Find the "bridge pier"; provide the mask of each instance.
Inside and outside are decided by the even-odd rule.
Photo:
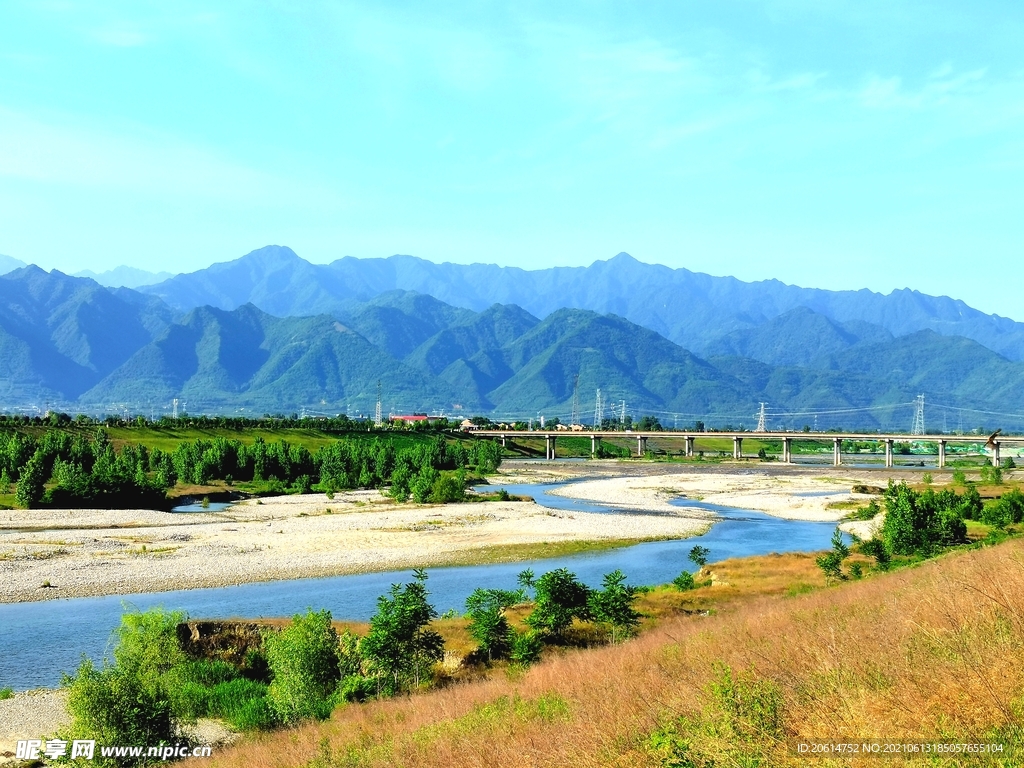
[[[591,435],[591,454],[592,458],[596,458],[598,446],[600,441],[599,437],[595,435]]]
[[[685,436],[685,456],[688,458],[692,458],[694,455],[694,445],[695,439],[691,436]]]
[[[552,434],[545,437],[546,447],[546,460],[553,460],[556,458],[555,449],[555,438]]]
[[[738,436],[733,438],[734,442],[733,451],[733,458],[737,460],[742,458],[742,438]]]
[[[783,438],[783,462],[787,464],[792,463],[792,438]]]
[[[637,456],[642,459],[645,456],[647,439],[645,436],[637,436]]]
[[[996,467],[1000,467],[1000,445],[999,441],[993,441],[992,466]]]
[[[885,464],[886,468],[893,468],[893,440],[888,438],[884,440],[885,448]]]
[[[946,441],[941,439],[938,443],[938,457],[937,464],[939,469],[944,468],[946,463]]]
[[[841,438],[833,438],[833,465],[838,467],[842,464],[841,443]]]
[[[503,448],[507,447],[506,446],[506,436],[503,432],[500,436],[500,443]]]

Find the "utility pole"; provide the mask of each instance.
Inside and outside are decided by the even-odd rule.
[[[766,402],[760,402],[760,409],[758,415],[758,422],[754,431],[760,433],[766,432]]]
[[[572,407],[571,426],[578,425],[580,420],[579,417],[579,382],[580,374],[577,373],[574,380],[574,385]]]
[[[374,423],[375,427],[382,427],[382,415],[381,384],[381,380],[378,378],[377,384],[376,403]]]
[[[601,390],[599,387],[596,391],[596,399],[594,417],[594,429],[596,430],[601,428],[603,424],[603,406]]]

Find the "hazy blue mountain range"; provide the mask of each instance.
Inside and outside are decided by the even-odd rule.
[[[75,274],[75,276],[91,278],[100,284],[107,287],[117,287],[134,288],[159,283],[171,278],[174,274],[167,272],[160,272],[156,273],[122,265],[110,270],[99,273],[88,270],[84,270]]]
[[[0,275],[5,274],[19,268],[26,266],[25,263],[12,257],[0,254]]]
[[[173,321],[173,312],[161,301],[139,294],[111,291],[88,279],[70,277],[55,270],[48,273],[33,265],[0,276],[0,399],[20,401],[53,398],[74,400],[123,363],[140,348],[158,336]]]
[[[623,399],[632,415],[652,413],[682,425],[700,419],[751,427],[758,402],[766,401],[777,414],[774,425],[798,428],[819,411],[822,426],[909,428],[908,401],[923,392],[930,403],[1014,413],[1024,413],[1024,363],[1010,360],[973,340],[926,330],[897,335],[879,323],[835,319],[808,307],[791,308],[755,326],[724,331],[698,354],[619,314],[567,307],[539,316],[518,305],[499,302],[475,312],[414,291],[390,290],[362,301],[351,296],[337,301],[329,311],[281,318],[250,302],[228,309],[206,305],[181,312],[158,296],[125,288],[107,289],[91,280],[25,267],[0,278],[0,408],[51,401],[68,409],[115,410],[121,403],[138,412],[163,412],[176,396],[193,412],[316,412],[372,415],[378,379],[382,382],[385,412],[438,411],[525,417],[541,413],[569,417],[578,375],[580,413],[586,423],[592,420],[596,389],[601,388],[607,414]],[[281,285],[298,285],[300,271],[311,281],[303,288],[310,301],[328,301],[323,285],[312,278],[318,268],[284,254],[297,273],[279,276]],[[233,271],[271,258],[265,250],[259,257],[227,265]],[[269,278],[261,290],[271,297],[274,280]],[[831,417],[826,411],[860,409]]]
[[[626,254],[578,268],[557,267],[533,271],[482,264],[437,264],[409,256],[374,259],[343,258],[326,265],[311,265],[285,246],[267,246],[243,257],[144,288],[181,311],[208,304],[228,310],[249,302],[278,317],[339,312],[390,290],[407,290],[429,295],[451,305],[480,311],[496,303],[516,304],[539,318],[566,307],[618,314],[699,354],[708,354],[719,339],[735,331],[753,329],[789,311],[804,306],[845,328],[850,323],[871,322],[897,337],[928,328],[940,334],[968,337],[1013,360],[1024,360],[1024,323],[981,312],[956,299],[929,296],[906,288],[884,295],[868,291],[828,291],[787,285],[775,280],[751,283],[639,262]]]

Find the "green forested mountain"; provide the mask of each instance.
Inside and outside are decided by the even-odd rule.
[[[130,297],[106,289],[91,280],[70,277],[55,270],[48,273],[34,266],[27,266],[0,277],[0,397],[12,401],[48,399],[73,400],[98,382],[165,329],[173,321],[173,312],[161,302],[137,293]]]
[[[230,312],[207,307],[194,310],[154,341],[138,350],[127,362],[82,396],[82,402],[97,405],[109,402],[162,403],[178,396],[194,413],[246,407],[260,412],[316,408],[339,413],[351,408],[372,413],[378,379],[387,381],[390,401],[413,405],[425,401],[432,403],[446,402],[448,396],[426,375],[398,361],[337,320],[325,315],[305,318],[274,318],[249,304]]]
[[[159,298],[127,289],[106,289],[92,281],[27,267],[0,278],[0,409],[50,404],[67,410],[164,412],[176,397],[192,412],[316,412],[372,415],[380,380],[385,412],[489,413],[497,418],[570,415],[578,376],[579,412],[589,424],[599,388],[608,414],[624,400],[631,415],[653,414],[677,420],[752,426],[758,402],[769,402],[775,426],[800,427],[819,413],[821,426],[908,428],[908,402],[923,392],[929,403],[1000,413],[1024,413],[1024,363],[1012,361],[972,340],[927,330],[895,336],[880,324],[850,320],[839,322],[807,307],[794,308],[751,328],[736,328],[708,345],[714,355],[698,356],[653,330],[616,315],[563,307],[539,319],[518,305],[497,303],[476,313],[412,291],[392,291],[363,302],[347,300],[330,312],[297,317],[277,317],[248,303],[229,310],[205,305],[180,316]],[[306,286],[312,301],[322,287]]]

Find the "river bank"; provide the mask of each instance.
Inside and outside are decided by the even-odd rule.
[[[490,482],[497,484],[579,481],[555,490],[558,495],[594,501],[612,511],[593,513],[550,509],[529,501],[487,502],[440,505],[398,504],[377,491],[338,492],[333,499],[317,494],[248,500],[221,511],[178,514],[148,510],[5,510],[0,513],[0,602],[9,603],[73,597],[131,594],[444,565],[495,561],[507,548],[508,559],[537,557],[536,545],[604,546],[659,539],[683,538],[704,532],[715,516],[711,511],[668,502],[680,495],[697,502],[762,511],[772,516],[797,520],[836,521],[865,496],[849,493],[855,483],[885,484],[878,471],[838,472],[832,468],[702,466],[610,461],[541,463],[508,461]]]

